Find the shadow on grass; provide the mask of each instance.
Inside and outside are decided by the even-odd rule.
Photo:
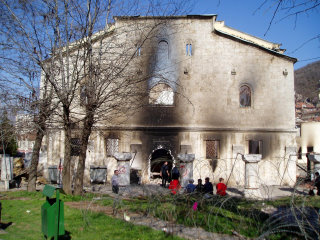
[[[59,236],[58,239],[61,240],[70,240],[71,238],[71,234],[70,236],[71,233],[67,231],[64,232],[66,233],[62,236]]]
[[[307,193],[293,188],[279,188],[279,190],[283,191],[287,191],[293,193],[295,193],[306,196],[307,195],[309,195]]]
[[[11,225],[12,225],[12,222],[8,222],[10,223],[0,223],[0,229],[4,230]]]
[[[63,235],[58,236],[58,240],[71,240],[71,237],[70,232],[66,231],[65,230],[65,234]],[[47,238],[44,236],[44,239],[51,240],[55,239],[53,238],[55,237]]]
[[[243,197],[244,195],[243,191],[241,191],[236,188],[228,188],[228,192],[229,191],[233,193],[238,194]]]

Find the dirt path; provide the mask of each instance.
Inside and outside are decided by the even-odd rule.
[[[164,231],[170,234],[173,234],[186,239],[195,240],[206,240],[210,239],[221,240],[234,240],[245,239],[240,237],[214,233],[210,232],[207,232],[201,228],[194,227],[194,228],[184,226],[180,224],[177,224],[166,221],[161,220],[153,217],[133,212],[124,212],[123,210],[119,210],[115,213],[112,206],[103,206],[96,204],[92,202],[87,202],[83,201],[81,202],[66,202],[65,205],[74,208],[91,211],[97,212],[101,212],[109,216],[119,218],[117,219],[122,219],[137,225],[142,225],[150,227],[156,230]]]

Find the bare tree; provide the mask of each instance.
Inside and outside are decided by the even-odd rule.
[[[56,104],[52,104],[53,93],[52,88],[49,84],[49,79],[54,68],[46,68],[43,76],[43,80],[40,87],[40,82],[41,70],[48,64],[44,61],[48,56],[48,50],[46,44],[46,40],[39,30],[42,27],[35,25],[40,18],[34,15],[36,7],[41,7],[40,5],[36,5],[31,8],[28,2],[13,1],[9,3],[6,1],[1,1],[0,6],[4,10],[1,21],[3,24],[1,31],[3,37],[1,44],[1,80],[3,84],[7,86],[7,98],[11,98],[11,103],[15,103],[11,107],[15,114],[24,114],[23,121],[27,124],[18,130],[27,131],[28,134],[35,134],[35,141],[32,153],[32,158],[29,172],[28,191],[34,191],[36,186],[37,170],[39,160],[39,156],[42,140],[46,132],[47,120],[56,107]]]
[[[40,91],[41,99],[46,99],[46,94],[50,93],[47,101],[39,101],[37,113],[37,125],[41,133],[45,132],[46,121],[57,104],[59,109],[50,118],[53,127],[62,125],[65,134],[64,141],[63,184],[65,192],[71,193],[71,177],[70,173],[72,128],[76,125],[81,126],[81,150],[76,183],[77,194],[82,189],[83,179],[83,170],[89,136],[95,123],[100,119],[111,121],[134,107],[128,107],[122,99],[131,98],[131,102],[135,96],[144,96],[137,93],[137,89],[134,94],[130,90],[134,86],[141,85],[146,76],[137,74],[137,69],[132,64],[137,64],[134,57],[138,49],[149,37],[158,22],[145,29],[135,25],[131,25],[130,29],[114,29],[113,17],[117,15],[172,15],[182,11],[189,1],[97,1],[93,0],[79,1],[56,0],[52,1],[13,1],[9,3],[2,0],[1,8],[5,8],[9,19],[5,33],[10,41],[12,48],[26,57],[42,72],[41,76],[43,87]],[[125,42],[125,34],[134,33],[139,29],[140,35],[135,38],[136,42]],[[35,149],[40,149],[42,137],[39,132],[39,139],[35,145]],[[33,173],[37,162],[33,161],[32,168]],[[113,34],[113,36],[105,41],[106,37]],[[50,109],[50,113],[41,111]],[[35,151],[34,158],[39,158]],[[121,34],[122,41],[118,42]],[[14,31],[19,33],[16,37]],[[54,90],[54,96],[50,92]],[[82,106],[79,108],[80,101]]]
[[[268,27],[264,35],[266,35],[274,23],[281,21],[288,18],[293,18],[295,26],[299,20],[299,17],[303,15],[307,15],[318,12],[320,7],[320,0],[275,0],[277,1],[264,0],[261,4],[256,11],[260,11],[264,9],[271,11],[272,15],[271,19],[270,19]],[[306,44],[310,42],[315,40],[320,39],[320,33],[317,34],[299,45],[295,50],[296,51],[303,47]]]
[[[86,60],[83,79],[80,84],[80,97],[79,101],[83,108],[78,112],[83,114],[83,118],[79,115],[82,128],[80,136],[80,151],[77,172],[75,176],[75,185],[74,194],[82,194],[84,171],[88,141],[95,124],[103,123],[105,126],[116,125],[125,120],[132,113],[145,104],[146,90],[146,80],[152,76],[146,71],[141,70],[141,66],[145,65],[143,58],[139,58],[141,48],[148,44],[148,41],[154,37],[160,25],[165,24],[166,20],[156,21],[148,24],[145,20],[130,23],[123,26],[115,27],[107,22],[107,27],[104,31],[93,34],[94,25],[100,9],[95,8],[93,16],[89,15],[88,23],[92,25],[85,43],[81,49],[86,53]],[[112,15],[111,9],[115,9],[110,1],[107,10],[107,18]],[[172,15],[176,13],[176,9],[173,9]],[[147,9],[153,9],[153,5]],[[129,17],[127,21],[131,21]],[[129,34],[130,38],[126,38]]]

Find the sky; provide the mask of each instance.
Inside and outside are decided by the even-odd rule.
[[[192,10],[191,14],[218,14],[217,21],[225,21],[225,25],[246,33],[269,41],[282,44],[281,48],[287,49],[286,50],[285,54],[298,59],[298,61],[294,66],[295,70],[316,61],[320,61],[320,6],[308,12],[307,14],[303,13],[299,15],[297,19],[294,16],[281,19],[288,15],[284,10],[279,12],[269,30],[268,29],[269,25],[276,7],[270,4],[275,0],[271,0],[259,10],[260,5],[266,0],[195,0],[195,5]],[[316,39],[312,40],[310,39],[317,37]]]

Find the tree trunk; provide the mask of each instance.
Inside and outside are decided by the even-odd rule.
[[[41,129],[39,129],[36,136],[35,143],[33,148],[31,164],[30,166],[29,173],[28,184],[27,188],[29,192],[36,191],[37,170],[37,169],[39,161],[40,150],[42,142],[43,137],[44,135],[44,131]]]
[[[69,115],[69,111],[65,110],[64,111],[64,129],[65,133],[64,146],[65,150],[64,155],[63,166],[62,175],[62,179],[63,189],[66,194],[72,194],[71,181],[70,167],[71,161],[71,127]]]
[[[43,115],[39,117],[41,118],[39,122],[38,130],[37,130],[35,142],[33,147],[31,164],[30,165],[28,182],[27,189],[29,192],[36,191],[37,170],[37,169],[39,161],[40,149],[41,149],[42,139],[43,139],[46,127],[45,124],[45,118]]]
[[[89,111],[86,115],[84,123],[84,125],[81,136],[81,146],[79,158],[79,162],[78,163],[76,176],[75,180],[74,195],[81,195],[83,190],[83,182],[85,166],[86,154],[88,143],[89,137],[92,131],[92,128],[94,120],[94,116],[93,111]]]

